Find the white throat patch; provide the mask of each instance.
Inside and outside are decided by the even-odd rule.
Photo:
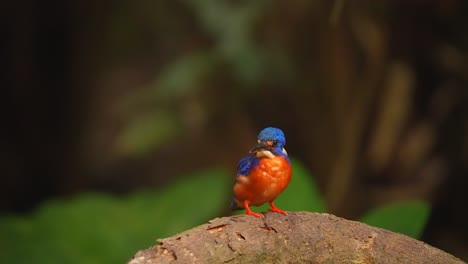
[[[270,158],[274,158],[275,157],[273,153],[270,151],[266,150],[262,150],[257,152],[256,153],[256,157],[259,158],[266,157]],[[287,152],[284,147],[283,149],[282,147],[282,152],[287,156],[288,156]]]
[[[257,152],[256,153],[256,157],[259,158],[263,157],[274,158],[275,156],[270,151],[266,150],[262,150]]]

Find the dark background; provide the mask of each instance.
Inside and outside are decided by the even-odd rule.
[[[286,132],[288,152],[305,163],[313,173],[326,199],[329,211],[339,216],[355,219],[371,208],[394,201],[422,198],[432,204],[432,212],[422,240],[468,260],[467,192],[468,132],[467,76],[468,8],[466,1],[232,1],[92,1],[79,1],[9,1],[0,9],[2,39],[0,48],[2,84],[1,101],[0,157],[1,175],[0,210],[2,214],[17,213],[26,215],[47,199],[66,197],[87,191],[99,191],[124,194],[150,186],[162,188],[167,181],[185,173],[217,164],[234,170],[238,160],[253,143],[259,130],[266,126],[278,126]]]

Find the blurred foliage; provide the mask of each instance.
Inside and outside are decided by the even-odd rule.
[[[200,52],[183,56],[179,59],[165,67],[156,80],[151,86],[154,90],[154,94],[155,98],[173,99],[177,99],[192,93],[196,92],[198,88],[201,88],[202,84],[215,69],[217,65],[218,61],[217,57],[213,54],[208,52]]]
[[[361,221],[370,225],[405,234],[416,239],[420,238],[429,216],[430,211],[430,207],[428,203],[423,201],[406,201],[391,204],[384,207],[372,210],[363,216],[360,220]]]
[[[133,255],[137,250],[154,245],[156,239],[168,236],[202,223],[217,215],[227,203],[224,199],[229,178],[224,170],[217,169],[191,174],[182,181],[178,181],[157,192],[144,191],[136,193],[125,198],[117,198],[102,194],[85,194],[68,201],[51,201],[45,204],[33,215],[29,218],[14,216],[5,216],[0,219],[0,263],[123,263]]]
[[[129,120],[129,124],[125,128],[116,140],[116,146],[119,152],[130,156],[139,157],[150,153],[156,149],[165,142],[166,142],[176,137],[180,132],[180,125],[174,114],[166,111],[151,111],[151,112],[143,114]]]
[[[236,82],[236,87],[252,91],[259,88],[258,83],[263,82],[278,84],[282,83],[290,85],[293,78],[293,66],[288,55],[279,47],[259,45],[255,37],[255,32],[258,21],[264,14],[268,1],[260,1],[237,3],[222,1],[206,0],[202,1],[189,1],[185,3],[192,11],[198,25],[211,41],[212,47],[200,47],[180,55],[159,69],[153,80],[142,89],[137,90],[134,96],[130,96],[123,105],[130,106],[126,111],[133,112],[144,104],[149,105],[152,110],[128,115],[125,127],[116,140],[115,144],[120,153],[130,156],[138,157],[158,150],[162,143],[168,142],[184,133],[183,120],[187,112],[181,111],[181,101],[189,106],[191,100],[198,101],[201,93],[209,87],[211,82],[221,72]],[[226,72],[220,71],[221,67]],[[192,117],[196,115],[191,112]],[[206,108],[210,107],[202,104]]]
[[[185,56],[173,63],[167,66],[147,88],[128,98],[128,102],[124,104],[125,113],[131,112],[125,127],[116,140],[115,144],[120,153],[123,153],[128,156],[139,157],[157,150],[159,146],[176,138],[181,135],[182,129],[181,118],[177,115],[177,111],[169,111],[166,109],[172,109],[171,102],[173,102],[198,91],[209,74],[215,69],[216,63],[216,58],[208,53],[199,53]],[[151,110],[140,113],[132,114],[139,106],[149,104]]]
[[[227,1],[223,1],[203,0],[205,1],[191,1],[187,2],[193,10],[203,30],[209,34],[211,38],[215,40],[214,52],[220,56],[226,62],[231,66],[233,76],[244,86],[249,86],[257,83],[260,78],[265,76],[265,72],[272,68],[272,65],[277,66],[281,64],[269,64],[266,60],[268,57],[256,44],[252,34],[255,29],[255,23],[264,10],[266,1],[251,1],[240,3],[232,3]]]

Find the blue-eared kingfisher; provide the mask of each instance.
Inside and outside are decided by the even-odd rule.
[[[287,213],[274,205],[274,200],[287,188],[292,176],[292,170],[289,157],[285,149],[286,140],[283,131],[277,128],[271,127],[267,127],[260,132],[258,136],[258,144],[251,149],[248,155],[244,156],[238,164],[238,168],[236,180],[233,188],[234,194],[231,204],[233,210],[245,208],[247,214],[257,217],[263,217],[263,214],[252,212],[249,206],[259,206],[268,202],[271,207],[270,211],[287,215]]]

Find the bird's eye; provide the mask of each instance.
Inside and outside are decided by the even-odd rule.
[[[275,147],[278,143],[278,142],[279,141],[275,140],[272,142]]]

